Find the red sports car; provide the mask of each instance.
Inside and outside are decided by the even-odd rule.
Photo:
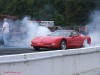
[[[35,38],[31,41],[31,46],[34,47],[35,50],[39,50],[41,48],[56,48],[60,49],[73,48],[77,48],[82,47],[86,45],[90,45],[91,43],[91,38],[88,36],[83,35],[76,31],[72,30],[58,30],[54,32],[53,32],[50,34],[46,36],[39,36]]]

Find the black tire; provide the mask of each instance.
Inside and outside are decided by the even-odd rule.
[[[40,49],[40,47],[35,47],[34,45],[33,49],[34,47],[34,51],[39,51]]]
[[[66,40],[62,40],[60,44],[60,48],[61,50],[65,50],[66,48]]]
[[[89,46],[88,41],[86,38],[83,43],[82,47],[88,47]]]

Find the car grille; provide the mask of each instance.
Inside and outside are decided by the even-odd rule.
[[[36,43],[31,43],[34,44],[38,44]]]

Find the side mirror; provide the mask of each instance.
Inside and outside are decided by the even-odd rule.
[[[74,35],[73,37],[78,37],[78,35]]]

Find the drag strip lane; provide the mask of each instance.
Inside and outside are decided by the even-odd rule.
[[[26,53],[30,53],[35,52],[33,48],[0,48],[0,55],[6,55],[17,54]]]
[[[40,52],[40,51],[36,51],[32,48],[0,48],[0,55],[6,55],[19,54],[27,53]],[[42,48],[41,47],[41,51],[48,51],[52,51],[52,49]]]

